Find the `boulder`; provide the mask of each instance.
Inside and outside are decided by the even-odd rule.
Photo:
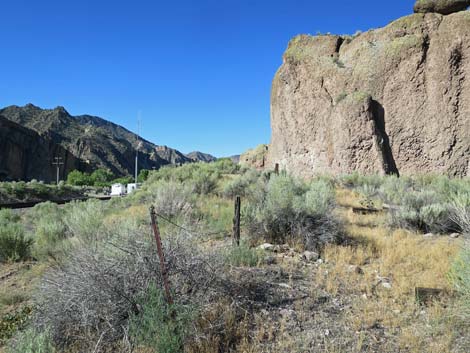
[[[470,6],[470,0],[417,0],[414,6],[414,13],[437,13],[445,15],[465,10]]]

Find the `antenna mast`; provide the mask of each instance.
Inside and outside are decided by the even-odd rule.
[[[135,182],[137,185],[138,181],[138,157],[140,144],[139,140],[141,131],[141,111],[138,112],[137,125],[137,144],[136,149],[135,168]]]

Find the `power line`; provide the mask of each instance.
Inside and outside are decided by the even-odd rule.
[[[57,172],[56,177],[56,181],[57,185],[59,184],[59,180],[60,168],[61,165],[64,165],[64,162],[62,162],[62,158],[60,157],[54,157],[54,161],[55,160],[52,164],[56,166]]]

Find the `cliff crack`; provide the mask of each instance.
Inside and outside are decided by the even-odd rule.
[[[382,155],[383,170],[387,174],[394,174],[399,176],[399,172],[392,151],[388,134],[386,133],[385,124],[385,111],[383,107],[378,101],[372,100],[371,105],[371,111],[373,119],[375,123],[375,131],[377,138],[377,142],[379,150]]]

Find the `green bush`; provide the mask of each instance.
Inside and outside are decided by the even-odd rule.
[[[31,247],[33,243],[33,240],[25,235],[24,229],[22,225],[17,223],[4,223],[0,225],[0,262],[14,261],[18,261],[25,260],[29,258],[31,253]]]
[[[183,346],[185,338],[189,330],[191,321],[194,316],[194,308],[178,304],[168,305],[165,298],[163,291],[152,284],[147,290],[137,301],[141,309],[140,313],[132,315],[130,319],[129,332],[131,339],[136,342],[138,346],[152,349],[151,352],[160,353],[172,353],[183,352]]]
[[[246,204],[242,213],[251,235],[261,237],[270,242],[282,243],[288,240],[301,243],[307,248],[313,249],[320,247],[326,243],[338,241],[341,233],[339,224],[332,214],[332,210],[335,204],[334,191],[332,184],[322,179],[317,179],[308,184],[287,175],[272,176],[266,184],[266,188],[260,188],[260,192],[256,194],[257,199]]]
[[[33,256],[37,259],[45,259],[51,256],[55,257],[60,247],[61,243],[66,237],[66,227],[64,223],[59,219],[42,219],[36,226],[35,236],[35,240],[33,248]]]
[[[458,309],[456,313],[459,316],[465,321],[470,320],[470,245],[467,243],[466,245],[452,265],[449,277],[456,290],[460,295]]]
[[[114,178],[114,176],[112,172],[106,169],[97,169],[90,175],[90,179],[91,185],[93,185],[99,187],[110,186],[111,182]]]
[[[89,200],[85,202],[73,202],[66,205],[65,212],[63,220],[67,231],[67,236],[71,236],[83,239],[95,239],[102,235],[101,232],[103,225],[104,213],[106,205],[100,201],[94,200]]]
[[[243,175],[238,175],[225,184],[223,188],[223,195],[226,197],[232,198],[236,196],[240,196],[245,197],[251,194],[252,190],[252,186],[256,184],[257,181],[260,176],[260,173],[253,169],[249,169]]]
[[[185,216],[189,215],[192,209],[192,204],[191,197],[192,193],[191,186],[178,182],[161,180],[147,186],[142,191],[146,195],[145,200],[153,204],[157,213],[169,218],[174,218],[181,215]]]
[[[30,328],[18,334],[18,335],[12,344],[8,348],[7,353],[52,353],[56,352],[56,351],[51,338],[48,331],[40,332]]]
[[[23,227],[19,222],[20,218],[18,215],[7,209],[0,209],[0,262],[15,261],[25,260],[30,257],[31,252],[32,240],[25,235],[25,231]]]
[[[67,184],[77,186],[85,186],[92,185],[93,183],[91,178],[89,174],[81,172],[77,170],[73,170],[68,174],[67,179]]]
[[[247,243],[242,241],[239,246],[232,246],[226,251],[225,258],[226,263],[235,266],[239,266],[254,267],[260,264],[263,259],[262,251],[255,248],[251,248]]]

